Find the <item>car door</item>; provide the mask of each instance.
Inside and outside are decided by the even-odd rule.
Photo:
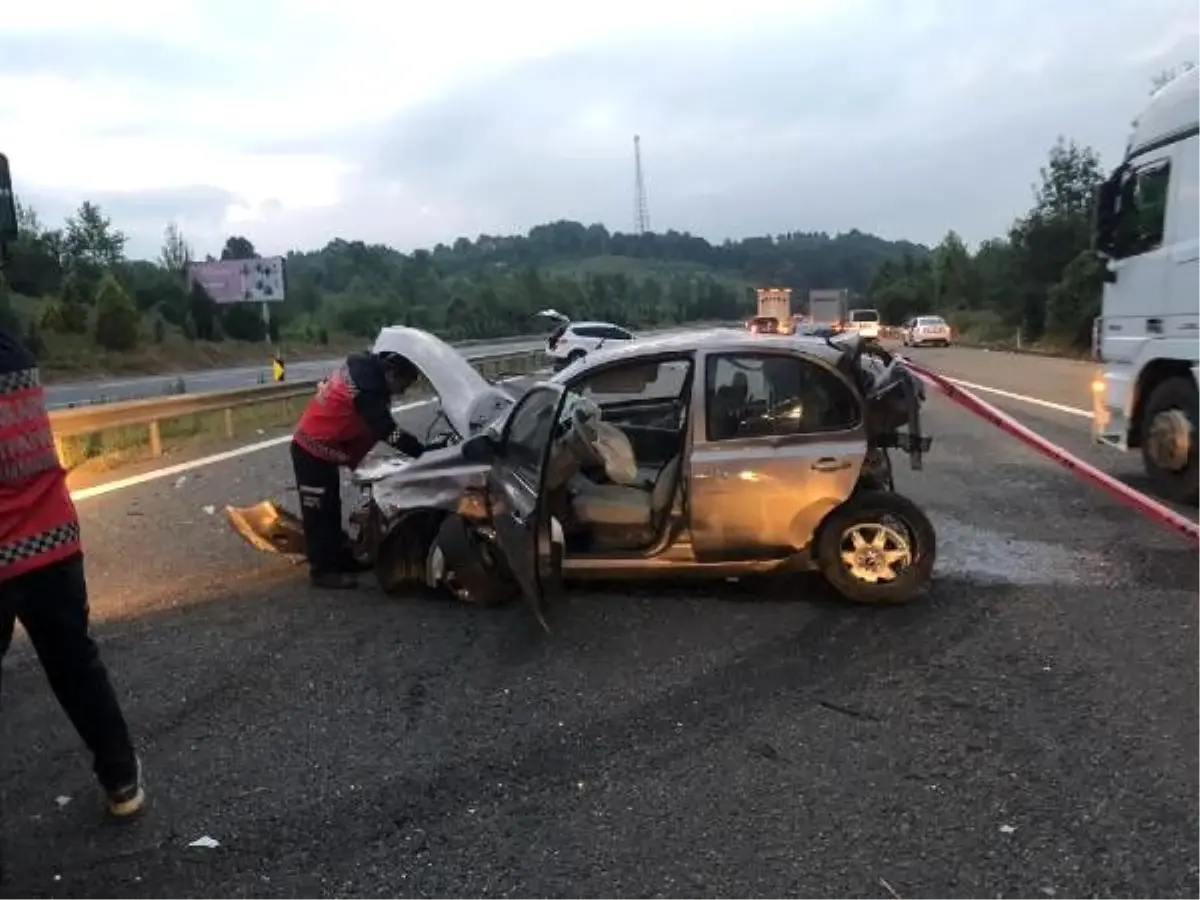
[[[706,355],[703,378],[695,378],[692,452],[690,463],[690,506],[692,545],[698,559],[705,562],[782,558],[806,545],[822,518],[853,493],[867,448],[862,406],[854,389],[834,370],[801,354],[740,350]]]
[[[554,518],[545,497],[544,484],[550,450],[563,418],[566,395],[560,386],[548,383],[535,386],[519,400],[504,423],[497,454],[488,475],[488,494],[497,547],[539,623],[549,631],[544,608],[561,593],[563,541],[561,527]]]

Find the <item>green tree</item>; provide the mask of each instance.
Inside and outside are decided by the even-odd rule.
[[[138,312],[132,300],[112,273],[102,276],[97,292],[95,338],[98,345],[107,350],[116,352],[132,350],[138,344]]]
[[[67,219],[64,246],[70,265],[96,269],[111,269],[123,260],[127,236],[113,226],[110,218],[104,215],[99,206],[85,199],[74,216]]]
[[[227,239],[220,256],[222,260],[247,260],[259,258],[253,244],[247,238],[240,236],[232,236]]]
[[[175,222],[169,222],[164,231],[163,242],[159,257],[159,265],[168,272],[182,276],[193,257],[192,249]]]

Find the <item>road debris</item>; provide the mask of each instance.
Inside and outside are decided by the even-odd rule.
[[[890,896],[896,900],[902,900],[902,898],[889,882],[881,876],[878,879],[880,884],[890,895]]]
[[[220,843],[210,836],[205,835],[188,844],[188,847],[208,849],[213,849],[219,847]]]

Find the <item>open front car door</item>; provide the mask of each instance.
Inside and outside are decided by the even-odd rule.
[[[563,542],[561,525],[553,518],[545,493],[545,482],[552,447],[569,425],[569,417],[564,416],[566,394],[559,385],[542,384],[534,387],[520,399],[505,422],[497,453],[488,477],[488,488],[498,548],[540,624],[549,632],[545,614],[546,604],[561,595]]]

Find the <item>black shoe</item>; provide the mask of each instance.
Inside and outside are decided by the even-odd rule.
[[[125,785],[106,791],[106,796],[108,811],[111,816],[117,819],[126,820],[138,815],[144,807],[146,798],[142,780],[140,758],[137,762],[136,772],[133,781]]]
[[[312,573],[310,577],[311,583],[315,587],[333,590],[357,589],[357,579],[353,573],[338,571],[330,572]]]

